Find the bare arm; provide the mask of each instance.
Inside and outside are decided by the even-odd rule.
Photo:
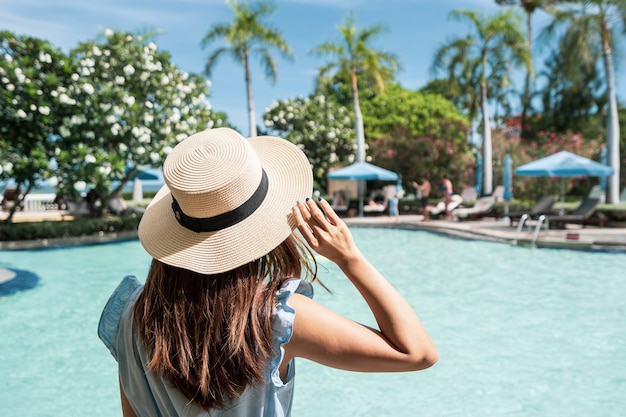
[[[123,417],[136,417],[136,415],[129,402],[125,394],[120,379],[119,387],[120,385],[120,391],[121,401],[122,407]]]
[[[320,207],[313,201],[309,200],[295,207],[293,214],[300,232],[314,250],[337,264],[364,298],[376,319],[379,329],[372,329],[348,319],[303,296],[294,295],[289,301],[296,311],[293,336],[285,348],[287,359],[295,356],[304,357],[329,366],[356,371],[387,372],[425,369],[437,361],[438,355],[435,346],[415,313],[407,302],[379,272],[365,258],[355,244],[348,228],[325,200],[320,201]]]

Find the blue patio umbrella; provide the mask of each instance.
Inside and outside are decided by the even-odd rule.
[[[397,181],[399,177],[397,173],[366,162],[357,162],[350,165],[330,172],[327,177],[332,180],[347,180],[360,181],[360,182],[372,180],[385,181]],[[359,186],[359,216],[363,216],[363,197],[362,186]]]
[[[477,154],[476,158],[475,179],[475,188],[478,195],[480,196],[482,191],[482,170],[483,172],[482,156]]]
[[[503,181],[504,191],[503,196],[504,200],[509,201],[513,199],[512,192],[512,168],[513,162],[511,156],[508,154],[506,154],[503,161]]]
[[[565,177],[588,176],[606,177],[612,175],[614,171],[611,167],[593,160],[566,151],[562,151],[557,153],[523,165],[516,169],[516,174],[522,176],[531,176],[535,177],[542,176],[561,177],[561,206],[560,213],[564,214],[564,203]]]
[[[600,160],[602,164],[607,165],[608,159],[608,154],[606,146],[603,146],[600,153]],[[606,178],[607,177],[604,176],[600,177],[599,185],[602,191],[606,191]]]

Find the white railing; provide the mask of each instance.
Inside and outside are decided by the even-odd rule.
[[[23,208],[24,211],[37,211],[56,210],[59,208],[55,202],[56,195],[53,193],[46,193],[44,194],[27,194],[24,199],[24,203]]]

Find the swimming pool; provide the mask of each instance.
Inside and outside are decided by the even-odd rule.
[[[457,240],[422,231],[354,227],[352,232],[363,251],[407,298],[415,308],[439,348],[440,361],[427,371],[393,374],[358,374],[328,369],[304,360],[298,360],[294,416],[562,416],[623,416],[626,403],[626,254],[528,248],[488,242]],[[123,275],[131,273],[143,278],[150,262],[137,240],[122,243],[48,250],[0,252],[0,267],[33,272],[39,279],[29,279],[27,289],[0,296],[0,411],[1,416],[121,416],[115,362],[95,334],[101,308]],[[320,276],[333,291],[332,295],[317,287],[316,299],[353,318],[373,325],[373,319],[363,303],[335,266],[322,262]]]

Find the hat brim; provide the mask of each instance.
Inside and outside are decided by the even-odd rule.
[[[249,216],[237,224],[218,231],[197,233],[180,225],[176,219],[172,207],[172,197],[167,185],[163,186],[150,203],[142,217],[138,231],[140,241],[144,248],[152,257],[170,265],[205,274],[215,274],[228,271],[264,256],[283,242],[294,231],[295,225],[291,212],[296,201],[311,195],[313,182],[311,165],[305,155],[297,146],[283,139],[265,136],[248,139],[268,177],[268,192],[260,206]]]

